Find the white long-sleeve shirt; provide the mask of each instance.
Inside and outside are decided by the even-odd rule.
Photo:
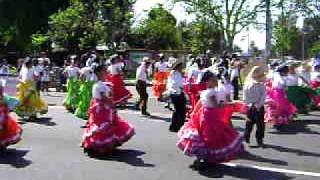
[[[141,64],[138,68],[136,72],[136,80],[138,80],[146,82],[148,81],[147,75],[147,71],[146,66],[145,64]]]
[[[266,88],[264,84],[263,83],[253,82],[249,84],[247,84],[245,85],[243,91],[243,99],[246,104],[250,105],[254,105],[258,108],[259,108],[263,107],[265,102],[266,96]]]
[[[167,84],[167,92],[170,94],[176,94],[178,95],[182,93],[183,91],[183,84],[184,80],[183,76],[180,72],[176,71],[172,71],[169,76]]]

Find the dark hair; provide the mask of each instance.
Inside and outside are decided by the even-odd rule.
[[[202,84],[203,82],[207,82],[210,78],[217,78],[217,76],[213,73],[209,71],[206,71],[203,75],[201,79]]]
[[[105,67],[105,65],[101,64],[103,65],[99,65],[97,66],[93,69],[95,74],[97,74],[103,71]]]
[[[282,65],[278,67],[276,71],[280,73],[280,75],[281,75],[285,74],[289,72],[289,67],[286,65]]]
[[[174,68],[173,66],[173,70],[177,70],[179,68],[177,67],[183,66],[183,63],[181,63],[177,64]]]

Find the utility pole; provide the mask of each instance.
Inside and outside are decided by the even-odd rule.
[[[271,48],[272,44],[271,46],[272,32],[272,25],[271,8],[271,3],[270,1],[272,0],[266,0],[266,41],[265,54],[265,58],[268,63],[268,61],[271,55]]]

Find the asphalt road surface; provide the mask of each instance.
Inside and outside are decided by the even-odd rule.
[[[137,135],[133,139],[121,147],[111,156],[98,159],[91,158],[84,154],[79,146],[85,121],[81,120],[66,112],[62,106],[62,101],[65,94],[52,92],[44,96],[48,101],[50,106],[48,115],[42,117],[41,121],[33,122],[27,122],[21,121],[24,130],[23,139],[19,144],[10,147],[8,151],[0,154],[0,180],[181,180],[224,179],[275,180],[295,179],[300,180],[315,180],[320,179],[320,112],[313,112],[308,116],[301,116],[281,133],[268,126],[265,140],[266,148],[255,148],[254,137],[252,137],[252,147],[246,146],[247,152],[242,155],[240,159],[214,167],[210,167],[200,172],[194,171],[189,167],[194,159],[183,155],[176,147],[177,138],[175,134],[168,131],[171,111],[163,109],[164,105],[156,102],[154,97],[150,97],[149,110],[153,117],[148,119],[144,117],[130,107],[126,110],[120,110],[120,115],[135,125]],[[243,133],[244,127],[244,120],[238,117],[233,117],[233,123],[236,129]],[[129,88],[134,92],[133,86]],[[132,102],[136,101],[134,96]]]

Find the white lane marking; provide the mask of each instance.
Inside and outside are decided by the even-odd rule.
[[[320,177],[320,173],[308,172],[305,171],[291,170],[276,168],[267,167],[252,165],[237,164],[231,163],[223,163],[224,165],[232,167],[239,167],[252,168],[265,171],[270,171],[274,172],[290,174],[301,175],[307,176]]]

